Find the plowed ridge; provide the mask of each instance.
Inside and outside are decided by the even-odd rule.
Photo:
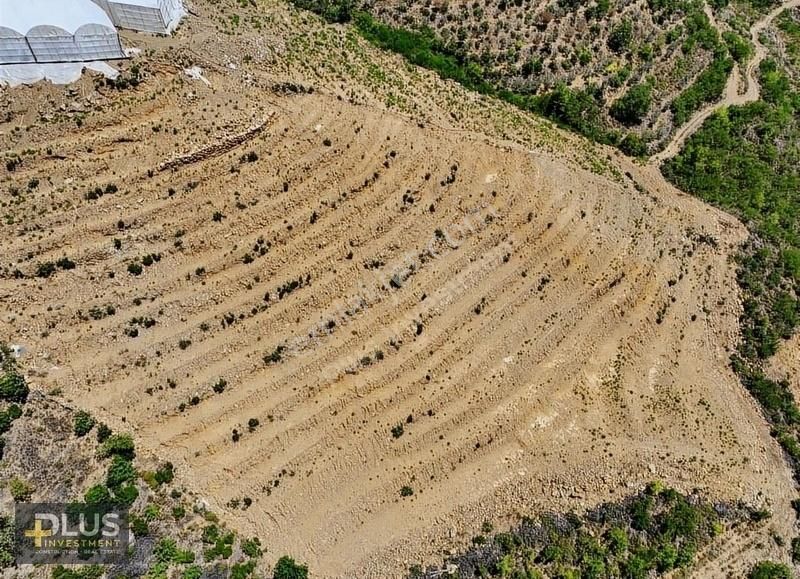
[[[134,104],[124,120],[104,112],[80,132],[52,133],[49,143],[67,162],[40,154],[27,160],[12,178],[23,183],[34,176],[54,175],[30,194],[30,203],[45,207],[69,201],[72,208],[34,212],[25,226],[2,224],[4,261],[31,274],[36,263],[68,255],[78,266],[47,279],[2,276],[0,290],[9,309],[0,329],[32,351],[47,388],[56,388],[118,429],[134,430],[143,448],[177,463],[181,483],[197,491],[233,524],[262,538],[272,554],[288,552],[307,560],[319,576],[385,577],[398,575],[417,558],[439,557],[444,538],[470,537],[481,522],[543,506],[588,504],[623,486],[658,478],[740,496],[776,485],[768,471],[754,476],[751,465],[779,460],[752,404],[727,369],[725,347],[734,337],[738,305],[730,296],[733,274],[727,255],[743,234],[734,221],[695,201],[621,175],[615,180],[572,169],[556,159],[470,134],[420,128],[397,116],[344,104],[321,94],[282,100],[262,134],[238,148],[159,172],[147,172],[169,159],[239,134],[268,116],[255,91],[233,107],[214,108],[214,93],[204,94],[216,116],[198,115],[169,130],[188,103],[168,89]],[[152,253],[161,255],[137,277],[126,272],[129,261]],[[120,191],[87,201],[85,191],[114,182]],[[151,328],[131,319],[155,319]]]

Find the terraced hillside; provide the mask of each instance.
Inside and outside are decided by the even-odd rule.
[[[27,348],[34,386],[60,395],[118,429],[133,431],[142,448],[174,463],[179,481],[201,494],[231,525],[261,537],[271,552],[297,555],[322,577],[400,577],[411,563],[433,562],[474,536],[485,519],[501,526],[520,514],[543,508],[578,509],[625,493],[655,479],[729,500],[748,500],[775,513],[765,532],[790,536],[792,479],[755,405],[727,367],[740,311],[730,254],[746,235],[739,222],[669,187],[655,171],[600,152],[525,115],[479,101],[449,84],[397,67],[404,81],[437,102],[433,108],[407,91],[409,117],[380,106],[386,95],[353,71],[366,62],[379,71],[397,61],[368,51],[355,53],[368,60],[340,66],[332,56],[351,37],[303,20],[282,5],[254,8],[247,18],[275,22],[266,38],[248,29],[208,46],[219,12],[204,3],[174,41],[130,35],[126,40],[152,52],[134,62],[142,71],[134,87],[111,88],[85,80],[75,88],[36,86],[2,94],[0,140],[8,154],[3,179],[3,206],[0,335]],[[778,547],[759,534],[731,546],[727,558],[774,552]],[[209,84],[188,79],[181,69],[200,64]],[[298,65],[297,36],[317,42]],[[553,144],[530,146],[531,135],[548,135]],[[457,120],[466,106],[481,109],[460,125]],[[281,65],[253,49],[281,52]],[[310,76],[323,59],[329,70]]]
[[[747,41],[736,27],[720,27],[713,12],[724,12],[737,19],[737,11],[726,7],[727,2],[671,1],[648,0],[616,2],[604,0],[583,3],[560,0],[537,2],[501,0],[481,3],[469,2],[403,2],[378,0],[361,6],[383,22],[413,30],[429,30],[455,53],[468,56],[484,77],[504,87],[525,95],[545,95],[555,90],[564,110],[552,110],[551,115],[587,133],[584,124],[591,123],[607,130],[633,131],[655,150],[661,147],[671,132],[685,122],[680,95],[695,84],[718,84],[705,79],[714,70],[729,67],[728,48],[737,45],[746,57]],[[712,101],[721,96],[724,85],[724,79],[707,99]],[[592,120],[578,119],[573,107],[583,109],[583,117],[592,116]],[[566,85],[570,91],[565,98],[561,92]]]

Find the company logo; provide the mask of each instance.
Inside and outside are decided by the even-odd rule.
[[[20,503],[15,505],[15,521],[17,544],[17,563],[62,564],[76,563],[99,564],[119,562],[126,556],[130,539],[127,511],[110,505],[88,505],[80,503]]]

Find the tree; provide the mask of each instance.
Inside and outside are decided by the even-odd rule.
[[[308,568],[304,565],[296,563],[293,558],[286,556],[282,556],[278,561],[275,567],[273,575],[273,579],[307,579],[308,575]]]
[[[621,98],[614,102],[610,110],[611,116],[626,126],[632,126],[640,123],[649,110],[652,100],[652,86],[648,83],[641,83],[630,88]]]

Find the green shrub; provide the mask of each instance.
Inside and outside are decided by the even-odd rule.
[[[106,483],[109,488],[114,489],[118,488],[124,483],[133,482],[136,478],[136,471],[131,461],[123,456],[115,455],[112,460],[112,462],[108,469],[106,479]]]
[[[22,403],[26,402],[29,394],[29,388],[24,377],[16,371],[13,367],[8,367],[0,378],[0,399],[11,402]]]
[[[163,563],[169,563],[173,561],[178,551],[176,542],[174,539],[166,538],[162,538],[155,545],[153,552],[156,561]]]
[[[92,486],[90,489],[88,489],[84,495],[84,502],[90,505],[108,505],[112,503],[111,493],[105,485],[100,484]]]
[[[630,126],[639,124],[648,112],[652,102],[652,86],[648,83],[642,83],[632,87],[619,99],[612,104],[610,111],[611,116],[626,126]]]
[[[16,543],[14,522],[10,516],[4,515],[0,515],[0,569],[5,569],[11,567],[15,562]]]
[[[763,561],[756,564],[748,574],[748,579],[792,579],[792,572],[785,564],[768,561]]]
[[[244,579],[252,574],[256,566],[255,562],[251,560],[244,563],[240,563],[234,564],[231,568],[230,579]]]
[[[697,111],[705,104],[713,102],[721,97],[726,86],[728,77],[733,67],[733,61],[722,53],[719,53],[705,70],[698,75],[693,84],[684,90],[671,104],[675,126],[683,125]]]
[[[56,271],[57,267],[55,263],[51,262],[41,262],[37,264],[35,275],[41,278],[48,278],[53,275]]]
[[[115,503],[123,507],[130,507],[135,502],[139,495],[139,492],[135,485],[130,483],[126,483],[114,489],[114,495]]]
[[[15,477],[9,481],[9,491],[15,502],[28,502],[31,498],[34,490],[31,484],[21,478]]]
[[[800,563],[800,537],[796,537],[791,540],[791,552],[792,560],[795,564]]]
[[[133,440],[130,434],[122,433],[110,435],[101,446],[100,453],[101,457],[119,456],[131,461],[135,456],[135,448]]]
[[[273,579],[307,579],[308,575],[308,568],[304,565],[296,563],[293,558],[286,556],[282,556],[276,564],[273,574]]]
[[[71,567],[69,568],[59,565],[53,568],[52,575],[52,579],[98,579],[104,575],[105,571],[101,565],[91,565],[79,567]]]
[[[733,59],[740,64],[743,64],[752,57],[754,51],[752,45],[748,40],[732,31],[727,31],[723,33],[723,38]]]
[[[130,527],[133,532],[135,537],[141,537],[148,536],[150,532],[149,527],[149,523],[142,517],[134,515],[131,515],[130,520]]]
[[[182,505],[178,505],[172,508],[172,512],[174,519],[177,521],[185,517],[186,513],[186,508]]]
[[[394,438],[398,438],[402,436],[404,433],[404,426],[402,422],[401,422],[391,428],[391,433]]]
[[[157,470],[155,474],[155,480],[159,485],[163,484],[167,484],[171,483],[174,479],[174,467],[171,462],[167,462],[160,466]]]
[[[103,443],[111,436],[112,432],[111,428],[104,423],[100,423],[97,427],[97,439],[98,443]]]
[[[0,412],[0,434],[7,432],[11,428],[13,421],[20,417],[22,413],[21,407],[15,404],[11,404],[8,408]]]
[[[608,46],[615,52],[620,53],[629,49],[633,38],[633,26],[630,20],[624,19],[613,27],[610,32],[607,40]]]
[[[242,542],[242,552],[247,556],[251,558],[259,558],[262,554],[261,543],[258,538],[252,538],[246,540]]]
[[[89,433],[95,425],[95,420],[87,411],[79,410],[74,417],[73,429],[76,436],[81,437]]]

